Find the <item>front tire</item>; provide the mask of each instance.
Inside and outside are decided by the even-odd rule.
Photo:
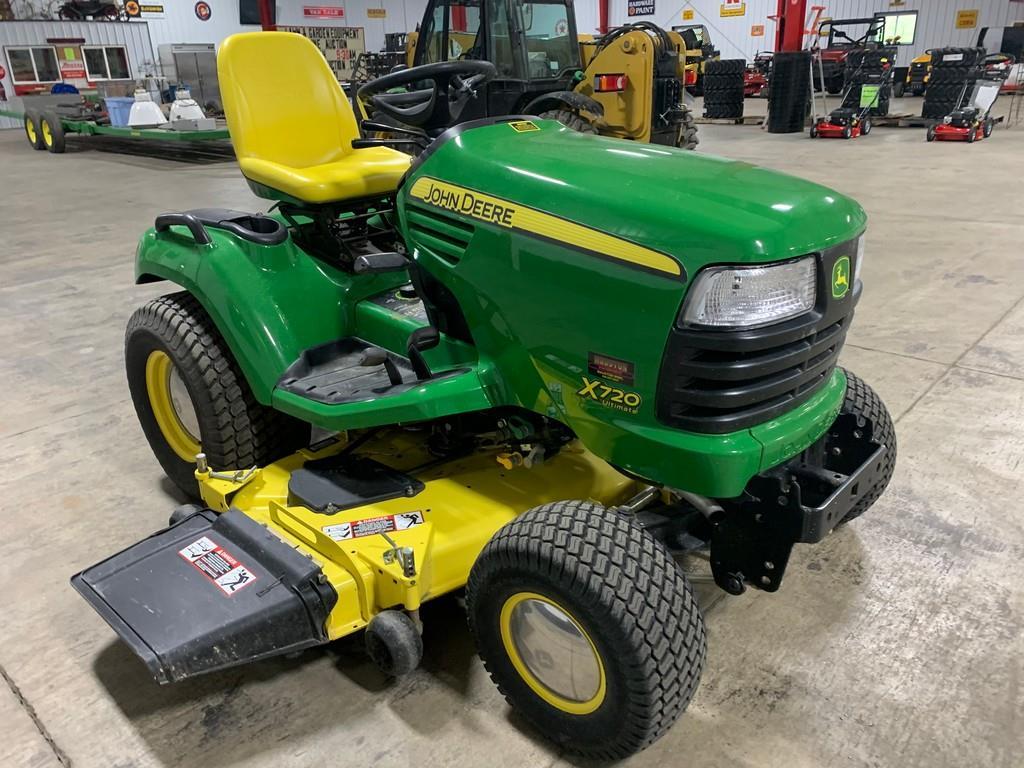
[[[854,414],[860,423],[871,422],[873,426],[872,439],[883,444],[887,447],[880,479],[872,488],[863,495],[858,502],[839,523],[844,524],[864,514],[884,492],[893,475],[897,454],[897,443],[894,425],[890,415],[883,401],[874,390],[856,375],[844,369],[847,380],[847,386],[843,404],[840,412]]]
[[[600,759],[616,759],[638,752],[662,736],[684,711],[699,684],[706,651],[705,625],[688,581],[668,552],[647,531],[617,512],[587,501],[563,501],[534,508],[502,528],[484,548],[471,571],[467,586],[467,604],[471,629],[488,672],[510,704],[546,736],[574,753]]]
[[[211,318],[191,294],[183,292],[153,300],[136,311],[128,322],[125,344],[126,371],[129,387],[138,418],[152,450],[168,477],[191,498],[198,497],[198,485],[194,475],[195,453],[204,452],[213,470],[242,469],[271,462],[309,443],[309,426],[258,403]]]

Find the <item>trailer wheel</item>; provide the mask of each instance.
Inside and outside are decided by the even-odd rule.
[[[498,531],[476,559],[466,587],[470,627],[487,670],[507,701],[543,734],[572,752],[599,759],[618,759],[644,749],[667,731],[688,705],[699,684],[707,643],[703,619],[686,577],[662,545],[629,518],[593,502],[570,500],[543,505],[528,511]]]
[[[556,120],[571,129],[581,133],[592,134],[597,134],[598,132],[595,126],[583,116],[568,110],[550,110],[541,113],[538,117],[542,119],[549,119]]]
[[[195,298],[185,291],[153,300],[134,312],[127,325],[125,344],[126,372],[131,395],[141,426],[154,453],[169,478],[191,498],[199,494],[194,472],[195,455],[202,450],[214,470],[239,469],[269,463],[308,444],[309,426],[258,403],[226,344],[207,313]]]
[[[926,141],[930,142],[934,141],[936,137],[936,130],[934,125],[930,125],[927,129],[926,134]]]
[[[870,420],[873,425],[873,439],[887,446],[881,477],[874,487],[862,495],[861,499],[840,522],[840,526],[864,514],[884,492],[890,481],[894,471],[897,454],[897,442],[895,430],[891,417],[884,403],[875,391],[861,379],[850,371],[843,369],[847,379],[847,387],[840,413],[852,413],[860,419]]]
[[[65,134],[62,122],[57,114],[52,111],[44,111],[41,116],[39,123],[45,147],[52,153],[64,153],[66,147]]]
[[[23,124],[27,140],[35,150],[41,150],[45,148],[39,121],[39,114],[34,110],[29,110],[25,112],[23,119]]]

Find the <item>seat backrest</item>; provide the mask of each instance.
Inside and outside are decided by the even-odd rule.
[[[217,59],[218,77],[231,139],[239,159],[256,158],[295,168],[301,168],[335,161],[352,152],[351,140],[360,137],[353,109],[324,57],[314,43],[299,34],[284,32],[253,32],[231,35],[221,44]]]

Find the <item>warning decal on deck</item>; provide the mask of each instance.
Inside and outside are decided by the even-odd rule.
[[[423,524],[424,520],[422,511],[409,512],[369,518],[326,526],[321,529],[332,540],[339,541],[404,530]]]
[[[204,536],[179,551],[179,555],[204,574],[227,595],[232,595],[255,581],[257,577],[236,559],[208,537]]]

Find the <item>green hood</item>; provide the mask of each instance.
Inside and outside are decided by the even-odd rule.
[[[688,277],[707,263],[784,260],[851,239],[864,229],[867,218],[858,203],[824,186],[741,162],[665,147],[580,134],[553,121],[536,120],[537,129],[518,133],[507,122],[465,130],[430,152],[410,174],[411,179],[423,175],[478,190],[580,223],[675,257],[684,264]]]

